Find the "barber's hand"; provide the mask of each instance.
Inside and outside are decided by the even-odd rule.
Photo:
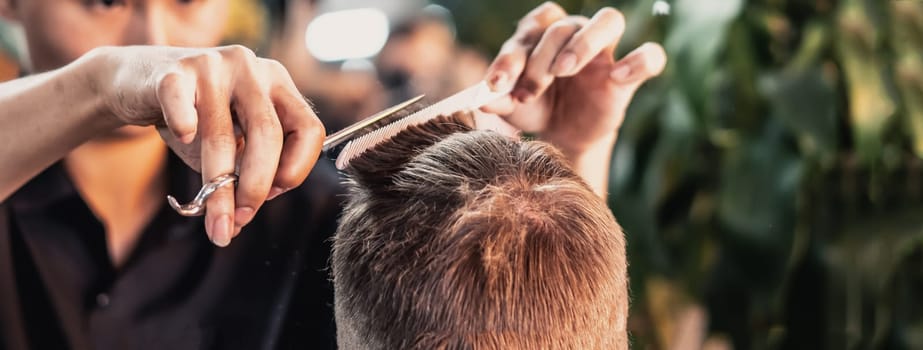
[[[612,8],[603,8],[592,17],[570,16],[557,4],[548,2],[533,10],[520,21],[515,33],[505,44],[488,70],[487,80],[496,91],[514,87],[509,96],[482,108],[486,112],[498,114],[505,117],[510,124],[524,131],[538,133],[541,138],[554,144],[569,156],[576,156],[604,142],[611,148],[633,94],[647,80],[661,73],[666,63],[666,56],[661,46],[653,43],[644,44],[617,62],[614,58],[614,51],[625,29],[625,19],[620,12]]]
[[[210,238],[216,245],[225,246],[249,222],[264,202],[302,183],[318,158],[325,131],[312,109],[297,90],[285,68],[276,61],[258,58],[249,49],[239,46],[207,49],[195,49],[164,47],[123,47],[98,49],[94,53],[103,68],[92,83],[106,102],[106,112],[127,125],[157,125],[165,141],[190,166],[201,172],[204,182],[221,175],[235,172],[235,167],[239,166],[239,186],[225,186],[214,193],[207,202],[205,226]]]

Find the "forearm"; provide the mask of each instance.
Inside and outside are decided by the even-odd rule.
[[[31,178],[81,144],[93,137],[114,129],[119,125],[116,119],[105,115],[101,97],[95,92],[90,80],[96,61],[84,58],[60,69],[0,84],[0,200],[4,200]]]

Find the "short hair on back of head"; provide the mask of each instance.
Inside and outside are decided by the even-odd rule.
[[[602,199],[571,169],[563,156],[553,147],[542,142],[517,140],[489,131],[474,131],[472,115],[457,112],[408,129],[352,161],[346,171],[349,194],[334,243],[332,259],[338,341],[340,349],[627,349],[628,284],[623,233]]]

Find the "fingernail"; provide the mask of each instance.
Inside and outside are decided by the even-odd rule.
[[[267,201],[275,199],[278,196],[285,192],[284,188],[278,187],[272,187],[268,195],[267,200]]]
[[[628,65],[624,65],[617,68],[611,72],[610,77],[618,82],[626,82],[631,75],[631,69]]]
[[[500,91],[504,90],[507,86],[509,78],[509,75],[505,72],[498,72],[490,81],[491,89],[496,92],[496,91]]]
[[[230,240],[231,230],[231,220],[229,216],[225,214],[221,216],[216,219],[212,226],[214,230],[212,237],[212,242],[216,245],[220,247],[225,247],[229,244]]]
[[[249,223],[253,218],[255,212],[252,208],[248,207],[240,207],[235,210],[235,227],[241,227]]]
[[[566,52],[561,54],[556,61],[554,66],[551,72],[554,75],[559,76],[571,73],[574,69],[577,63],[577,58],[575,54],[570,52]]]

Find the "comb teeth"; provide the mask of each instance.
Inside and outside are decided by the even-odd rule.
[[[381,143],[392,138],[402,131],[412,126],[421,124],[442,114],[432,108],[437,105],[432,105],[420,111],[403,118],[395,121],[374,131],[353,140],[349,141],[336,159],[336,167],[340,170],[345,169],[351,161]]]
[[[485,82],[482,82],[431,105],[401,119],[397,120],[378,129],[348,142],[336,159],[336,168],[342,170],[346,168],[350,162],[381,143],[392,138],[407,128],[424,123],[441,115],[447,115],[456,112],[478,108],[487,103],[506,94],[508,92],[492,92]]]

